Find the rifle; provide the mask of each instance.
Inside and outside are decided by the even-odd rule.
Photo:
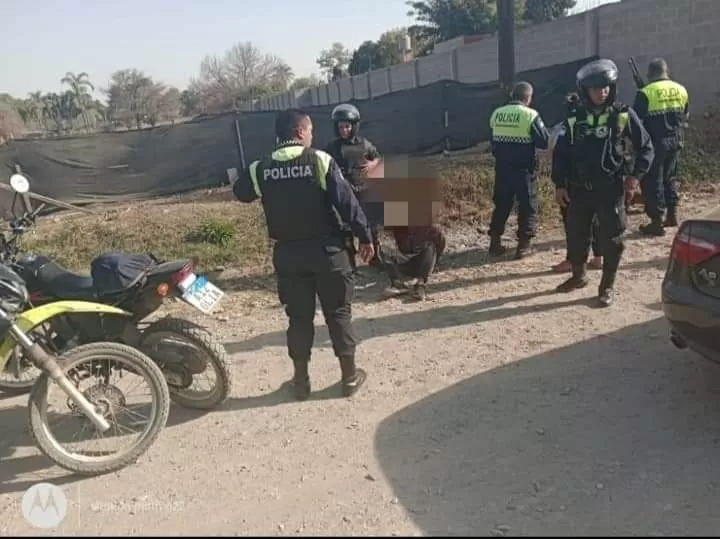
[[[638,90],[645,86],[645,82],[641,76],[636,63],[633,57],[630,57],[628,61],[630,65],[634,82]]]

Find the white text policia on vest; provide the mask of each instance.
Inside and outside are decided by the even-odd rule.
[[[267,168],[263,170],[263,178],[266,182],[268,179],[277,180],[313,177],[314,175],[311,165],[294,165],[292,166]]]

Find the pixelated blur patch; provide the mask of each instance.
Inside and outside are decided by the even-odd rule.
[[[437,168],[413,158],[404,157],[382,162],[367,174],[367,201],[384,204],[384,226],[429,226],[437,223],[442,205],[442,190],[444,181]]]

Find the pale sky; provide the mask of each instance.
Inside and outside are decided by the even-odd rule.
[[[205,54],[222,54],[238,41],[250,41],[263,52],[275,54],[287,62],[299,77],[319,72],[315,60],[321,50],[338,40],[351,50],[367,39],[376,39],[387,29],[413,24],[404,0],[272,0],[267,3],[248,0],[112,0],[82,1],[32,0],[0,0],[0,19],[4,27],[2,52],[3,60],[0,64],[0,92],[23,98],[31,91],[60,91],[60,80],[67,71],[86,72],[97,88],[106,88],[111,72],[126,68],[138,68],[158,81],[184,89]],[[577,11],[613,0],[578,0]],[[98,99],[104,96],[96,91]]]

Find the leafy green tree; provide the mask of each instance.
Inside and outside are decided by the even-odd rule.
[[[335,69],[341,69],[344,73],[347,69],[351,59],[352,55],[348,49],[343,46],[341,42],[334,42],[330,49],[326,49],[322,51],[316,61],[323,73],[327,75],[332,74]]]
[[[423,53],[430,52],[434,44],[464,35],[481,34],[495,34],[497,26],[497,0],[409,0],[407,3],[411,10],[408,15],[415,17],[417,24],[411,28],[417,37],[424,45]],[[577,0],[514,0],[517,26],[521,26],[526,23],[546,22],[566,15],[569,9],[575,6]]]

